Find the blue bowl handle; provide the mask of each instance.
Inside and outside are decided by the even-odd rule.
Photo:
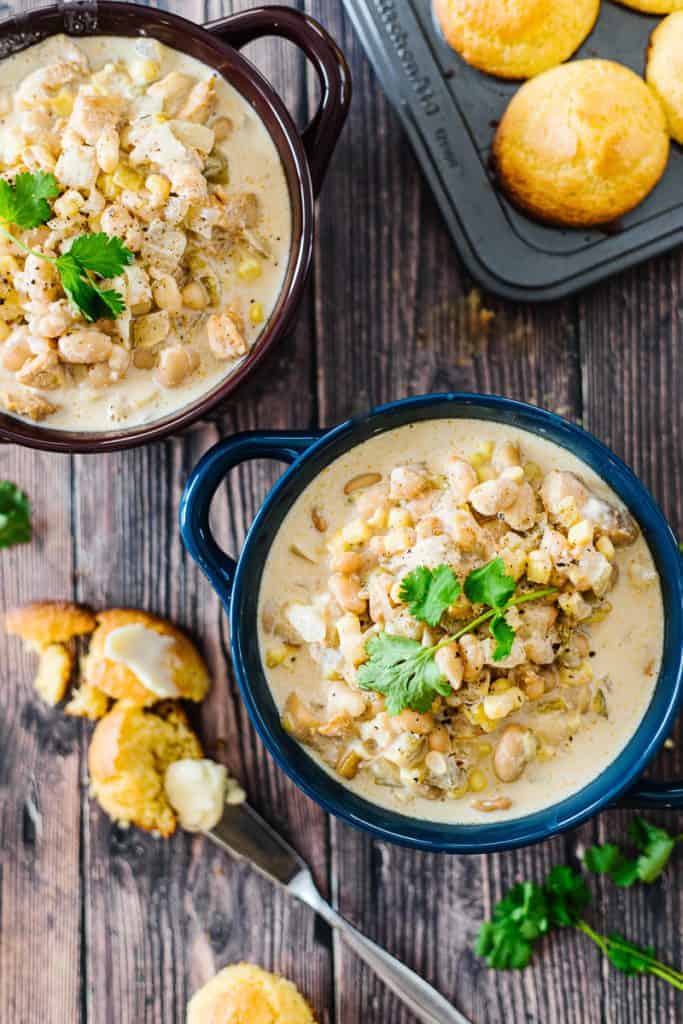
[[[181,501],[179,515],[181,536],[188,551],[201,568],[225,604],[229,604],[237,564],[235,559],[221,549],[213,536],[209,521],[210,506],[217,489],[230,470],[244,462],[255,459],[273,459],[291,464],[305,452],[319,437],[319,433],[296,431],[255,431],[237,434],[218,443],[205,454],[193,471],[185,487]]]
[[[683,782],[659,782],[642,778],[617,801],[616,806],[641,810],[683,809]]]

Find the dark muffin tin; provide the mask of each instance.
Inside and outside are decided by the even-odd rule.
[[[602,229],[563,229],[542,225],[514,208],[497,187],[490,169],[490,152],[496,125],[520,83],[502,81],[471,68],[448,46],[433,19],[430,0],[344,0],[345,6],[384,89],[400,117],[464,261],[471,273],[489,290],[509,298],[540,301],[562,297],[683,242],[683,149],[672,142],[670,161],[663,178],[646,200],[617,223]],[[614,59],[643,75],[649,38],[662,16],[646,16],[604,0],[598,22],[576,56]]]

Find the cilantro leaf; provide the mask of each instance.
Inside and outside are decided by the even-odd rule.
[[[133,255],[118,237],[97,233],[77,237],[68,251],[57,258],[56,264],[64,291],[89,322],[102,318],[116,318],[125,308],[124,298],[115,289],[101,289],[90,275],[94,273],[104,277],[117,276],[125,266],[133,261]]]
[[[449,566],[443,564],[433,569],[423,566],[419,566],[403,578],[399,594],[401,601],[408,604],[411,615],[433,627],[438,625],[442,615],[450,605],[452,605],[459,595],[461,590],[460,584]]]
[[[617,933],[610,933],[607,937],[607,955],[611,963],[619,970],[627,975],[633,975],[637,973],[649,973],[654,957],[654,947],[642,947],[628,941]]]
[[[637,874],[640,881],[648,884],[654,881],[664,871],[677,841],[665,830],[651,824],[640,816],[635,816],[629,827],[629,834],[640,853],[637,859]]]
[[[69,249],[69,253],[82,269],[88,270],[104,278],[114,277],[121,273],[123,267],[132,263],[134,258],[133,254],[118,236],[109,236],[102,232],[80,235],[74,241]]]
[[[584,857],[584,862],[589,871],[600,874],[606,874],[619,886],[628,887],[638,880],[648,884],[656,880],[666,867],[677,840],[665,830],[651,824],[638,815],[629,826],[629,835],[640,854],[635,858],[629,858],[617,844],[610,843],[587,848]]]
[[[625,887],[630,886],[638,877],[636,861],[626,857],[618,844],[607,843],[589,847],[585,852],[583,860],[587,870],[597,874],[606,874],[618,885]]]
[[[59,186],[53,174],[41,172],[31,173],[24,172],[16,175],[13,184],[0,178],[0,219],[25,228],[31,228],[39,226],[49,220],[52,214],[51,208],[47,200],[54,198],[59,194]]]
[[[511,652],[515,636],[515,631],[506,621],[502,614],[497,614],[491,621],[490,626],[490,630],[496,642],[493,654],[493,661],[499,661],[508,656]]]
[[[4,548],[30,541],[32,533],[31,526],[31,507],[27,495],[11,482],[6,480],[0,480],[0,548]]]
[[[501,900],[495,905],[491,921],[484,922],[479,931],[475,946],[475,952],[486,959],[488,966],[497,969],[518,969],[527,966],[531,959],[534,942],[549,930],[550,924],[546,894],[543,887],[527,881],[513,886]]]
[[[437,695],[447,696],[451,691],[450,685],[440,672],[434,659],[432,648],[424,648],[417,641],[404,637],[383,633],[371,638],[365,647],[370,659],[358,669],[357,681],[360,688],[381,693],[385,696],[388,713],[394,715],[407,708],[422,712],[428,711]]]
[[[501,557],[497,557],[485,565],[471,572],[466,579],[464,587],[465,593],[469,600],[475,604],[485,604],[497,610],[502,610],[515,591],[515,579],[506,573],[504,561]]]
[[[589,889],[583,877],[577,872],[566,866],[556,866],[549,874],[546,880],[545,887],[548,903],[550,921],[554,925],[562,927],[576,924],[580,919],[581,915],[591,898]]]

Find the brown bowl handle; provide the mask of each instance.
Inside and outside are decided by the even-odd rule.
[[[351,99],[351,77],[345,58],[331,36],[312,17],[290,8],[274,6],[250,9],[206,24],[205,29],[218,36],[231,47],[238,49],[259,38],[275,36],[287,39],[302,49],[315,68],[321,86],[321,99],[314,117],[301,134],[310,169],[314,193],[318,195],[331,157],[346,119]]]

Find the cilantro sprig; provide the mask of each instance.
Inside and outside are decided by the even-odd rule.
[[[11,224],[28,229],[43,225],[53,215],[48,200],[59,195],[59,187],[54,175],[47,173],[19,173],[12,183],[0,178],[0,231],[23,250],[56,267],[64,290],[74,305],[89,323],[101,318],[115,318],[125,309],[125,302],[117,290],[102,288],[97,280],[114,277],[121,273],[124,267],[133,262],[134,255],[117,236],[109,236],[102,232],[81,235],[75,239],[67,252],[55,257],[30,248],[12,234],[6,225]]]
[[[6,548],[21,543],[25,543],[31,540],[32,531],[31,526],[31,509],[29,500],[26,494],[13,483],[7,480],[0,480],[0,548]]]
[[[653,948],[638,945],[615,933],[604,935],[595,931],[582,917],[591,900],[591,892],[581,874],[566,866],[558,866],[553,869],[541,885],[528,881],[514,885],[495,906],[490,920],[482,923],[474,947],[476,954],[484,958],[489,967],[496,969],[522,969],[531,962],[536,941],[557,928],[574,927],[594,942],[615,968],[628,975],[640,973],[656,976],[683,991],[683,973],[659,960]],[[633,823],[639,833],[644,828],[664,833],[640,818]]]
[[[628,887],[638,880],[650,885],[658,878],[666,867],[677,842],[683,841],[683,836],[672,837],[666,830],[653,825],[638,815],[629,826],[629,835],[638,853],[635,857],[628,856],[619,845],[612,843],[592,846],[586,849],[583,859],[586,868],[593,873],[606,874],[619,886]]]
[[[498,558],[469,574],[463,587],[469,599],[488,608],[468,623],[433,646],[423,647],[417,641],[385,633],[372,637],[366,645],[368,660],[358,669],[357,680],[360,689],[383,693],[390,714],[397,714],[407,708],[422,712],[428,710],[437,695],[449,695],[451,688],[434,659],[438,651],[488,622],[496,642],[493,658],[499,661],[510,652],[515,633],[503,617],[508,608],[554,594],[557,588],[549,587],[514,596],[515,580],[506,575],[503,560]],[[433,627],[438,624],[444,612],[457,598],[462,590],[450,567],[442,565],[433,570],[420,566],[405,577],[400,590],[400,599],[409,603],[410,614]]]

